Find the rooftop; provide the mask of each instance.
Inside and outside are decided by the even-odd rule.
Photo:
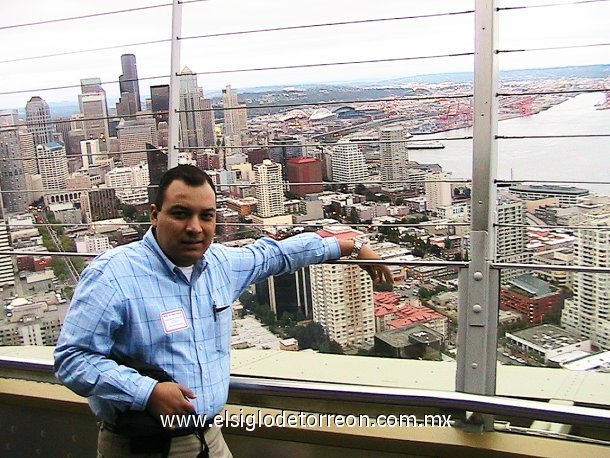
[[[532,298],[539,298],[551,295],[557,293],[557,289],[553,287],[548,283],[530,274],[523,274],[509,282],[509,289],[514,291],[515,290]]]
[[[581,196],[589,194],[589,190],[581,188],[570,186],[566,186],[546,184],[534,184],[532,185],[516,185],[509,188],[510,191],[524,192],[543,193],[561,194],[570,195]]]
[[[586,341],[587,339],[577,337],[565,330],[553,325],[547,324],[544,324],[511,333],[507,333],[538,346],[542,347],[547,350],[553,350],[578,343]]]

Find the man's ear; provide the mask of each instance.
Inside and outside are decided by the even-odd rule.
[[[158,212],[157,208],[155,204],[151,204],[150,213],[150,217],[151,223],[153,227],[156,227],[157,223],[158,216]]]

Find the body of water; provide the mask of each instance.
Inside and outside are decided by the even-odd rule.
[[[610,181],[610,136],[594,138],[498,139],[498,163],[497,178],[524,181],[564,180],[569,181]],[[595,110],[595,104],[603,100],[605,96],[600,93],[580,95],[538,114],[526,117],[515,118],[499,122],[498,135],[525,136],[531,135],[610,134],[610,110]],[[472,140],[443,141],[445,148],[441,150],[409,150],[409,159],[422,163],[439,163],[446,172],[452,172],[454,178],[472,178]],[[472,128],[455,130],[421,138],[431,138],[441,140],[445,137],[472,135]],[[583,184],[572,185],[605,194],[610,194],[610,184]]]

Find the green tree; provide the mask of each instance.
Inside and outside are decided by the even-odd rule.
[[[358,185],[357,183],[354,190],[355,194],[364,195],[366,194],[367,189],[363,184],[359,183]]]
[[[136,217],[138,213],[136,207],[132,205],[125,204],[121,204],[120,208],[121,210],[121,214],[126,218],[130,220],[132,220]]]

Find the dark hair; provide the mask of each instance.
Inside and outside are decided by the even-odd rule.
[[[216,195],[215,185],[209,175],[202,170],[192,165],[179,165],[171,169],[170,169],[161,176],[154,203],[157,209],[160,210],[164,201],[165,193],[167,189],[173,181],[180,180],[186,184],[193,187],[201,186],[207,183],[212,189],[215,195]]]

